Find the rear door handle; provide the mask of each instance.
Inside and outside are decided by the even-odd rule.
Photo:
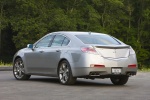
[[[60,52],[60,50],[56,50],[56,52]]]

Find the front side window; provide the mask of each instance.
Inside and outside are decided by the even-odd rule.
[[[38,42],[35,47],[37,48],[42,47],[48,47],[50,43],[50,42],[53,38],[54,35],[50,35],[48,36],[47,36]]]
[[[80,39],[83,43],[88,44],[94,44],[107,45],[120,45],[120,43],[116,40],[110,36],[108,35],[76,35],[76,37]]]

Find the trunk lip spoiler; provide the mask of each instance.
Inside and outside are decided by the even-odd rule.
[[[97,48],[101,48],[114,49],[119,49],[128,48],[129,50],[130,46],[128,45],[105,45],[107,46],[103,45],[92,45]]]

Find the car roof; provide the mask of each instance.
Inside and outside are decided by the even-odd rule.
[[[58,34],[71,35],[107,35],[103,33],[90,32],[86,32],[72,31],[59,31],[57,32],[52,32],[52,34]],[[50,34],[51,34],[51,33],[50,32]]]

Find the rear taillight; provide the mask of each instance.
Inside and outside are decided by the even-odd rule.
[[[106,66],[103,65],[97,64],[91,64],[90,67],[102,68]]]
[[[132,65],[128,65],[128,68],[136,68],[138,66],[135,64],[130,64]]]
[[[92,53],[97,54],[97,51],[92,47],[83,47],[82,46],[81,51],[87,53]]]

